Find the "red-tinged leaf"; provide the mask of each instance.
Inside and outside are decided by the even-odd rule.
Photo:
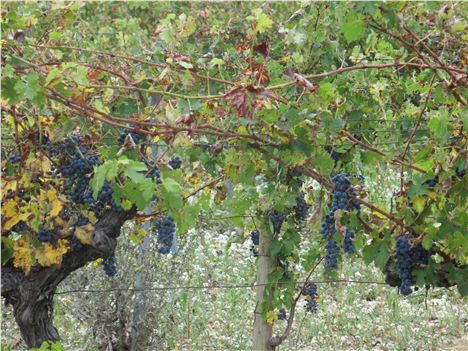
[[[192,114],[185,114],[181,116],[176,120],[176,124],[182,124],[189,125],[193,123],[194,121],[194,115]]]
[[[303,86],[307,89],[312,92],[314,92],[318,89],[318,85],[315,85],[308,80],[304,77],[296,73],[294,75],[294,79],[296,80],[297,84]]]
[[[208,9],[209,8],[204,8],[206,9],[201,10],[198,12],[198,16],[203,17],[201,18],[206,18],[208,17],[210,13]]]
[[[196,134],[196,128],[195,123],[192,123],[189,127],[188,132],[188,136],[191,137],[195,136]]]
[[[172,56],[173,60],[175,61],[179,61],[192,62],[192,59],[189,57],[178,53],[174,53]]]
[[[243,51],[247,49],[248,48],[248,44],[246,43],[243,43],[235,45],[235,49],[238,51]]]
[[[73,103],[81,106],[87,105],[86,104],[88,100],[88,95],[85,93],[76,93],[72,95],[71,99]]]
[[[261,84],[266,84],[270,81],[269,74],[269,73],[266,67],[262,65],[261,65],[257,71],[256,72],[255,77],[257,81]]]
[[[251,84],[248,84],[250,85],[245,86],[245,88],[248,92],[253,93],[259,93],[263,91],[264,89],[263,87],[255,86]]]
[[[94,69],[88,72],[88,80],[93,81],[91,80],[96,80],[99,75],[101,72],[102,71],[98,69]]]
[[[253,114],[253,110],[252,106],[249,106],[247,99],[247,94],[241,86],[240,86],[235,88],[229,92],[225,95],[225,99],[234,107],[239,117],[243,117],[252,118]]]
[[[253,46],[253,50],[256,52],[258,52],[264,56],[268,56],[269,50],[269,43],[265,41],[264,42],[257,44]]]

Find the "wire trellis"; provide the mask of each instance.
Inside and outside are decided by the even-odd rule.
[[[156,287],[140,289],[130,288],[120,288],[98,289],[76,289],[57,292],[56,295],[59,295],[75,293],[101,293],[117,291],[154,291],[177,290],[197,290],[226,289],[236,289],[253,288],[260,286],[291,284],[291,282],[276,282],[274,283],[268,283],[258,284],[254,283],[248,284],[220,285],[198,285],[176,286]],[[335,283],[346,284],[364,284],[389,285],[385,282],[375,281],[350,280],[340,279],[332,280],[312,281],[317,284],[331,284]],[[294,284],[301,285],[307,282],[304,281],[299,281]]]

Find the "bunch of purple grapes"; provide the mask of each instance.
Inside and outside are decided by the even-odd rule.
[[[180,168],[182,163],[181,159],[177,156],[176,156],[170,160],[169,164],[173,170],[178,169]]]
[[[175,237],[176,228],[175,225],[174,220],[171,216],[167,216],[156,222],[156,227],[158,230],[158,241],[160,246],[158,252],[162,254],[168,254],[171,250]]]
[[[41,228],[38,233],[37,238],[40,242],[44,243],[49,242],[50,244],[53,240],[53,234],[50,230],[45,228]]]
[[[59,147],[68,155],[67,160],[57,165],[57,169],[63,176],[67,178],[66,191],[75,204],[86,204],[91,210],[97,214],[101,214],[102,211],[108,207],[117,212],[123,210],[115,202],[112,198],[113,190],[110,184],[106,181],[100,190],[95,201],[93,197],[93,192],[89,185],[90,175],[93,171],[95,166],[100,164],[97,154],[91,153],[89,149],[81,145],[79,137],[73,136],[68,138],[62,143],[56,145],[48,144],[50,149],[55,149]]]
[[[103,269],[107,276],[114,277],[117,273],[116,255],[112,255],[103,259],[102,266],[103,264]]]
[[[332,194],[332,206],[329,212],[325,217],[321,227],[321,234],[325,241],[326,256],[325,257],[325,267],[329,269],[337,269],[338,265],[338,260],[340,256],[340,247],[335,239],[336,230],[335,223],[335,212],[339,210],[350,211],[355,209],[360,210],[360,204],[351,197],[356,195],[351,185],[350,180],[352,177],[345,173],[340,173],[332,178],[335,188]],[[354,231],[347,229],[345,237],[342,244],[343,250],[347,253],[354,253],[355,251],[353,240],[355,235]],[[362,176],[358,178],[362,180]]]
[[[411,294],[412,292],[411,286],[413,285],[412,275],[413,267],[417,264],[426,265],[431,254],[420,245],[413,247],[409,241],[410,237],[408,233],[399,236],[396,241],[396,249],[395,254],[400,282],[399,290],[402,295],[406,296]]]
[[[133,140],[135,144],[137,144],[142,140],[142,136],[136,132],[127,129],[123,129],[125,130],[122,130],[119,136],[118,141],[119,146],[122,146],[124,143],[127,137],[127,135],[130,135]]]
[[[159,167],[155,164],[150,163],[152,162],[146,161],[145,162],[145,163],[148,169],[148,172],[147,177],[151,178],[158,184],[162,183],[161,182],[161,176]]]
[[[252,242],[251,248],[250,249],[254,257],[257,257],[258,255],[258,249],[260,234],[258,230],[254,230],[250,232],[250,238]]]
[[[82,249],[83,245],[75,235],[73,234],[69,240],[69,245],[71,250],[74,251],[78,251]],[[77,221],[74,225],[74,228],[79,227],[86,225],[91,222],[86,218],[81,215],[80,215]]]
[[[285,217],[284,213],[281,213],[275,210],[273,210],[268,213],[268,214],[273,227],[273,232],[276,234],[280,232],[282,224],[285,218]]]
[[[317,301],[316,301],[318,297],[317,288],[316,284],[312,282],[308,282],[303,288],[303,294],[306,298],[306,311],[311,313],[315,313],[317,310]]]
[[[295,215],[296,219],[300,221],[304,221],[307,217],[308,216],[309,206],[306,202],[305,200],[305,196],[304,192],[301,191],[299,195],[296,199],[296,204],[294,207]]]

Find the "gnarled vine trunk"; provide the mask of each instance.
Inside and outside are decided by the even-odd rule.
[[[1,283],[1,293],[6,303],[12,305],[15,318],[24,340],[28,347],[39,347],[45,340],[59,340],[59,335],[53,324],[53,298],[58,284],[74,271],[82,267],[87,263],[100,257],[105,257],[113,254],[116,246],[116,239],[119,235],[121,227],[132,213],[109,212],[105,213],[95,226],[92,245],[87,245],[77,251],[71,251],[65,255],[61,265],[49,267],[34,267],[27,277],[22,270],[15,268],[11,265],[2,268]]]

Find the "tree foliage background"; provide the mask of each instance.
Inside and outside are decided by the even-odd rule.
[[[325,262],[327,279],[338,279],[336,269],[343,259],[342,244],[348,239],[355,255],[384,271],[389,285],[399,286],[404,296],[412,286],[456,287],[462,296],[468,293],[466,194],[467,142],[466,85],[466,5],[462,3],[176,3],[165,2],[65,3],[7,3],[2,9],[2,294],[12,307],[26,343],[31,347],[59,337],[48,316],[57,285],[73,271],[101,257],[108,273],[114,273],[113,256],[121,227],[127,220],[133,220],[129,239],[138,244],[172,218],[179,237],[193,227],[236,231],[233,242],[245,242],[252,231],[260,231],[259,265],[268,264],[268,285],[258,307],[264,322],[271,326],[283,308],[293,312],[304,285],[318,266]],[[425,258],[405,268],[394,258],[397,240],[423,252]],[[159,252],[177,252],[176,238],[159,236]],[[288,336],[287,331],[270,342],[279,343]],[[321,221],[332,228],[329,233],[320,229]],[[311,210],[304,216],[297,215],[300,207]],[[345,173],[346,187],[336,180]],[[336,206],[340,197],[348,203]]]

